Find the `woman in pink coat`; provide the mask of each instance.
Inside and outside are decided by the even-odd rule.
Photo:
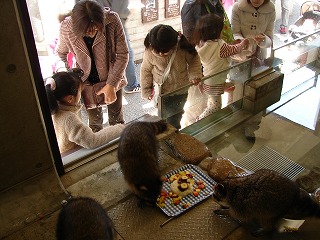
[[[68,53],[72,52],[76,60],[76,66],[84,71],[82,81],[86,84],[94,84],[103,81],[107,83],[101,90],[97,92],[97,95],[104,94],[105,102],[108,106],[109,125],[114,125],[118,123],[124,123],[122,108],[122,88],[126,86],[127,82],[124,76],[129,56],[126,42],[125,35],[121,21],[117,13],[113,12],[108,8],[104,8],[94,1],[80,1],[74,7],[72,11],[71,16],[66,18],[61,24],[58,46],[56,51],[61,59],[65,64],[66,68],[69,69],[67,58]],[[90,128],[95,132],[102,129],[103,118],[102,107],[98,107],[87,110]]]

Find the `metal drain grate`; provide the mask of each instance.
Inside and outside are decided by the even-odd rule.
[[[305,169],[300,165],[267,146],[264,146],[261,148],[253,151],[242,158],[236,164],[248,170],[255,171],[263,168],[266,169],[271,169],[283,174],[292,180]]]

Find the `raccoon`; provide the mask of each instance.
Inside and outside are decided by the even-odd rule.
[[[213,197],[224,208],[229,208],[214,211],[218,214],[225,214],[227,209],[230,216],[244,222],[258,224],[259,228],[251,234],[257,236],[262,235],[275,229],[276,224],[281,218],[294,219],[303,219],[311,217],[320,217],[320,207],[316,199],[304,190],[300,188],[297,184],[286,177],[272,170],[265,169],[261,169],[252,174],[243,177],[229,178],[215,185]]]
[[[66,240],[81,239],[94,240],[98,239],[105,240],[113,240],[115,236],[112,220],[108,216],[104,209],[98,202],[93,199],[85,197],[72,198],[66,205],[65,204],[59,214],[58,219],[56,231],[56,236],[57,240]]]
[[[158,161],[158,142],[155,135],[164,132],[167,128],[167,123],[162,120],[157,122],[134,122],[128,125],[124,130],[121,135],[118,148],[118,160],[125,179],[130,189],[140,200],[138,203],[139,207],[143,207],[148,203],[155,204],[162,187],[162,183],[160,173]]]

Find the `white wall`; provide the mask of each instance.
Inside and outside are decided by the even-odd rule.
[[[134,56],[134,60],[141,60],[143,55],[144,47],[143,43],[145,37],[149,30],[150,30],[155,26],[159,24],[164,24],[171,25],[175,30],[180,31],[182,30],[181,23],[181,16],[170,18],[164,18],[165,12],[165,5],[164,7],[165,1],[163,0],[159,1],[159,17],[157,21],[146,23],[142,23],[141,14],[141,9],[132,9],[126,24],[127,29],[130,36],[131,47],[133,48]],[[185,0],[180,0],[180,7],[182,7]]]

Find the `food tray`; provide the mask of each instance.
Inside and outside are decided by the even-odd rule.
[[[164,176],[169,179],[171,175],[179,173],[179,171],[183,171],[187,170],[194,175],[193,179],[196,181],[202,180],[205,184],[205,188],[201,190],[200,194],[196,198],[192,193],[186,196],[181,199],[181,203],[179,205],[175,205],[171,203],[171,199],[167,198],[165,201],[165,207],[159,207],[166,215],[171,217],[176,216],[189,209],[205,199],[212,195],[214,191],[213,186],[217,183],[203,172],[200,168],[196,166],[191,164],[187,164],[175,170],[169,172]],[[163,184],[162,189],[168,192],[171,191],[170,182],[166,180]],[[181,205],[189,203],[191,205],[185,209]],[[197,184],[195,182],[194,187]]]

